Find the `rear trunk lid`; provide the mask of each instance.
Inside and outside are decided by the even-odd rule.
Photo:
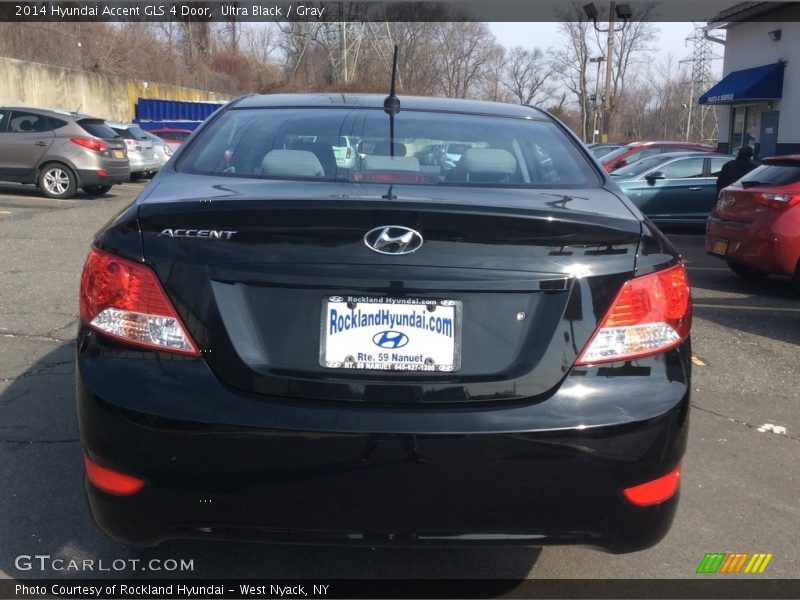
[[[331,401],[454,403],[511,400],[542,396],[559,384],[588,340],[621,285],[633,273],[641,225],[617,197],[604,189],[547,191],[385,186],[379,184],[255,181],[177,175],[158,182],[158,202],[142,202],[139,215],[145,260],[154,268],[212,370],[225,384],[243,391],[297,399]],[[372,251],[368,232],[396,226],[420,233],[424,241],[417,251],[402,255]],[[406,363],[391,370],[376,370],[380,353]],[[439,331],[418,332],[413,319],[435,324]],[[401,337],[418,339],[419,332],[428,336],[409,352]],[[344,342],[344,322],[359,330],[357,338]],[[399,314],[416,315],[398,325]],[[368,315],[385,310],[386,320]],[[350,347],[352,364],[342,364]]]

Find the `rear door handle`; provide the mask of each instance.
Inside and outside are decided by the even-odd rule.
[[[44,141],[38,141],[37,143],[36,141],[34,145],[39,146],[48,146],[48,143]]]
[[[700,187],[688,187],[689,191],[700,191],[704,188]]]

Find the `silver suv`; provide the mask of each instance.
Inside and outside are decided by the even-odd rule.
[[[75,112],[29,107],[0,107],[0,180],[37,185],[47,197],[66,198],[73,196],[79,187],[90,195],[102,195],[109,191],[112,185],[127,181],[131,173],[125,144],[102,119]]]
[[[126,145],[130,162],[130,179],[134,181],[146,175],[155,173],[159,170],[160,166],[154,143],[139,125],[131,123],[107,122],[108,126],[112,128],[122,139]]]

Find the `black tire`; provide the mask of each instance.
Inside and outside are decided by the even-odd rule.
[[[735,274],[744,279],[752,281],[761,280],[768,276],[768,273],[756,269],[742,264],[730,261],[727,261],[728,266]]]
[[[84,186],[83,188],[84,192],[88,195],[93,196],[99,196],[104,195],[109,192],[112,187],[111,185],[99,186],[100,185]]]
[[[143,176],[143,172],[138,172],[134,173],[130,173],[130,181],[133,182],[140,180]]]
[[[77,188],[77,178],[70,168],[60,163],[48,163],[40,169],[38,180],[38,185],[40,189],[47,197],[60,199],[73,197]]]

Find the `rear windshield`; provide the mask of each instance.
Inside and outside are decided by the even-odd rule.
[[[544,121],[462,114],[402,111],[394,117],[394,138],[389,117],[383,110],[355,109],[230,109],[197,137],[178,167],[178,171],[232,177],[403,183],[430,185],[482,185],[524,187],[583,187],[600,185],[598,174],[573,142],[555,124]],[[418,158],[433,145],[447,147],[449,153],[458,154],[457,159],[436,166]],[[338,147],[343,136],[358,141],[353,152],[341,152]]]
[[[638,176],[664,162],[669,158],[662,155],[657,155],[650,157],[644,158],[634,162],[629,165],[616,170],[612,174],[613,177],[622,178],[630,178]]]
[[[88,134],[103,139],[113,139],[119,136],[110,126],[106,125],[104,121],[100,120],[90,120],[84,119],[77,122]]]
[[[765,164],[756,168],[742,178],[741,183],[744,187],[761,185],[774,186],[781,186],[800,182],[800,166],[796,163],[780,165],[770,164]]]

